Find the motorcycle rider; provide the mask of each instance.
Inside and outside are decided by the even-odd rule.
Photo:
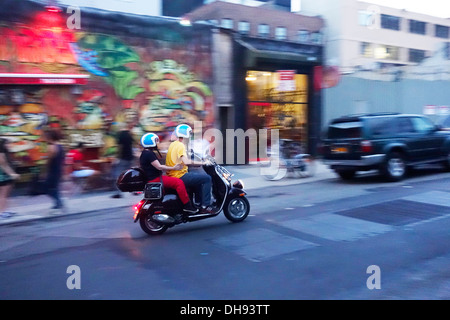
[[[177,139],[170,144],[166,158],[166,165],[172,167],[178,164],[182,164],[182,168],[178,170],[171,170],[167,171],[168,176],[178,178],[182,180],[186,187],[196,188],[200,195],[201,209],[201,213],[214,213],[214,210],[211,206],[211,195],[212,181],[210,176],[205,173],[195,172],[188,172],[188,165],[199,166],[204,165],[203,161],[201,162],[192,160],[187,156],[186,149],[184,142],[188,142],[192,133],[192,128],[186,124],[179,124],[176,128],[174,133]]]
[[[170,188],[176,190],[177,193],[183,205],[183,210],[189,214],[193,214],[198,212],[198,209],[193,206],[188,195],[184,184],[182,180],[175,177],[163,176],[163,170],[178,170],[182,169],[182,164],[177,164],[173,166],[162,165],[159,161],[155,153],[155,150],[161,156],[158,149],[158,144],[160,141],[159,137],[153,133],[146,133],[141,138],[141,144],[144,149],[141,154],[140,159],[140,166],[146,174],[148,182],[158,182],[162,181],[164,188]]]

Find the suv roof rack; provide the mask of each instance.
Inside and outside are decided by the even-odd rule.
[[[362,117],[379,116],[385,116],[394,115],[398,115],[401,113],[395,112],[378,112],[376,113],[370,113],[352,114],[343,116],[340,118],[353,118]]]
[[[339,118],[335,119],[335,121],[339,122],[343,121],[352,120],[358,119],[364,117],[386,116],[400,115],[402,113],[394,112],[380,112],[376,113],[370,113],[352,114],[346,115]]]

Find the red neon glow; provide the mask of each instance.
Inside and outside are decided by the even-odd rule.
[[[249,106],[254,106],[269,107],[271,106],[271,103],[261,102],[249,102]]]
[[[60,28],[64,27],[65,23],[64,19],[60,13],[62,12],[59,7],[52,6],[48,6],[45,11],[37,13],[35,17],[35,24],[40,27],[49,28]]]
[[[56,6],[47,6],[46,9],[48,12],[57,13],[62,12],[61,8],[60,8]]]

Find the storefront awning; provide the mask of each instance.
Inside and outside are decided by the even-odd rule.
[[[297,44],[297,43],[278,41],[265,39],[249,38],[244,39],[236,39],[236,42],[247,49],[249,53],[246,62],[247,67],[251,67],[255,63],[255,59],[266,59],[284,61],[292,61],[316,64],[322,64],[322,54],[323,50],[322,46],[316,45]]]
[[[88,80],[90,76],[81,74],[36,74],[14,73],[0,73],[0,85],[86,85]]]

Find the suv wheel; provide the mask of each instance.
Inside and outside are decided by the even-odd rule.
[[[402,154],[397,152],[388,155],[383,170],[384,168],[383,173],[387,180],[393,182],[397,181],[401,181],[405,176],[407,171],[407,168],[405,160]]]

